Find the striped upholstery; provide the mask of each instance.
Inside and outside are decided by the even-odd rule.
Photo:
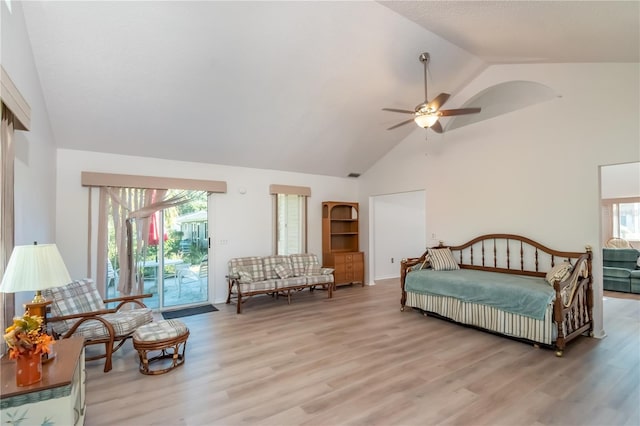
[[[274,269],[277,265],[282,264],[290,270],[292,269],[290,259],[289,261],[289,256],[275,255],[273,256],[268,256],[263,258],[263,265],[264,269],[265,279],[276,279],[281,278]]]
[[[293,273],[296,277],[305,275],[305,271],[308,264],[315,264],[320,265],[317,256],[314,254],[304,253],[306,254],[295,254],[288,256],[290,257]]]
[[[448,248],[443,248],[441,249],[428,249],[429,260],[433,269],[437,271],[457,270],[460,269],[450,249]]]
[[[265,276],[263,268],[263,262],[262,257],[253,256],[253,257],[234,258],[229,261],[228,265],[229,273],[232,275],[237,275],[240,269],[248,272],[252,274],[253,281],[260,281],[265,280]]]
[[[446,317],[460,323],[472,325],[506,335],[524,339],[549,345],[557,338],[553,323],[553,304],[548,304],[543,321],[503,311],[489,306],[466,302],[451,297],[422,294],[407,292],[407,306],[414,307]]]
[[[164,340],[171,339],[181,336],[188,332],[188,328],[182,321],[174,319],[170,319],[168,320],[162,320],[148,324],[138,328],[133,335],[134,341],[143,342],[156,342]]]

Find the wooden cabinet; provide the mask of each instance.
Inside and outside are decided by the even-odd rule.
[[[0,414],[3,423],[34,425],[48,424],[57,425],[84,425],[85,413],[85,371],[83,338],[78,337],[56,341],[54,345],[55,358],[43,365],[42,381],[29,386],[17,387],[15,380],[15,374],[16,362],[6,356],[2,358],[1,366]]]
[[[325,201],[322,206],[322,221],[323,266],[336,269],[334,270],[335,286],[357,283],[364,285],[364,254],[359,251],[359,208],[358,203]]]

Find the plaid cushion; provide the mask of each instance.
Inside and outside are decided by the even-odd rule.
[[[285,279],[291,276],[292,272],[291,268],[284,264],[279,264],[275,265],[274,270],[277,274],[278,278]]]
[[[238,278],[240,283],[249,283],[253,282],[253,278],[252,273],[244,269],[244,267],[239,267],[237,273],[239,278]]]
[[[82,280],[77,280],[64,286],[51,288],[42,291],[43,296],[47,299],[52,301],[51,307],[51,316],[62,316],[95,311],[105,309],[105,306],[95,284],[92,279],[86,279]],[[53,330],[58,333],[62,334],[69,330],[78,319],[71,320],[59,321],[51,323]]]
[[[276,255],[272,256],[267,256],[263,258],[263,264],[265,276],[266,279],[277,279],[281,277],[278,274],[274,269],[277,265],[282,264],[285,268],[292,269],[290,261],[288,256]]]
[[[309,284],[320,284],[333,283],[334,281],[334,277],[332,274],[326,275],[328,274],[325,274],[321,275],[316,275],[303,277],[306,279],[306,283]]]
[[[273,290],[275,291],[278,287],[278,280],[264,280],[256,282],[248,283],[239,283],[238,286],[242,294],[255,291]]]
[[[153,317],[151,309],[147,308],[140,308],[126,311],[120,311],[115,313],[100,315],[113,326],[116,338],[129,335],[134,332],[138,328],[153,321]],[[81,324],[73,335],[76,336],[83,336],[86,340],[108,338],[109,334],[103,323],[97,320],[90,320]]]
[[[317,263],[310,263],[305,266],[305,275],[308,276],[316,275],[320,275],[321,269],[320,265]]]
[[[265,279],[265,275],[263,270],[263,266],[262,257],[258,257],[254,256],[255,257],[232,258],[228,263],[229,275],[237,275],[239,271],[239,268],[246,271],[251,273],[253,281],[261,281]]]
[[[299,286],[307,284],[306,283],[306,277],[300,276],[302,277],[291,277],[278,281],[278,288],[283,288]]]
[[[138,328],[133,335],[134,341],[145,342],[155,342],[163,340],[175,338],[183,335],[188,332],[187,326],[181,321],[174,319],[162,320],[145,325]]]
[[[290,258],[294,277],[295,276],[301,276],[305,275],[305,269],[307,264],[319,264],[318,257],[314,254],[310,254],[307,253],[303,254],[294,254],[289,256]]]

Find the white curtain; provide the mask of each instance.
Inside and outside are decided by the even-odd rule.
[[[0,190],[0,279],[2,278],[10,256],[14,246],[14,149],[13,145],[14,123],[14,116],[4,104],[0,102],[2,113],[0,136],[0,175],[1,179]],[[0,293],[2,300],[0,307],[0,330],[5,330],[7,326],[11,323],[15,308],[15,301],[13,293]]]

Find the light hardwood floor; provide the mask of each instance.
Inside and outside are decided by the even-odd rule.
[[[581,338],[569,345],[562,359],[555,357],[554,352],[422,315],[415,311],[399,311],[399,280],[385,280],[372,287],[340,287],[330,300],[323,291],[297,293],[288,307],[286,298],[256,297],[247,302],[241,315],[236,315],[234,305],[216,305],[221,311],[182,318],[191,330],[185,365],[162,376],[144,376],[138,372],[136,354],[129,342],[115,357],[113,371],[104,374],[102,361],[87,362],[87,425],[406,425],[456,424],[469,425],[640,425],[640,297],[604,299],[606,339]]]

